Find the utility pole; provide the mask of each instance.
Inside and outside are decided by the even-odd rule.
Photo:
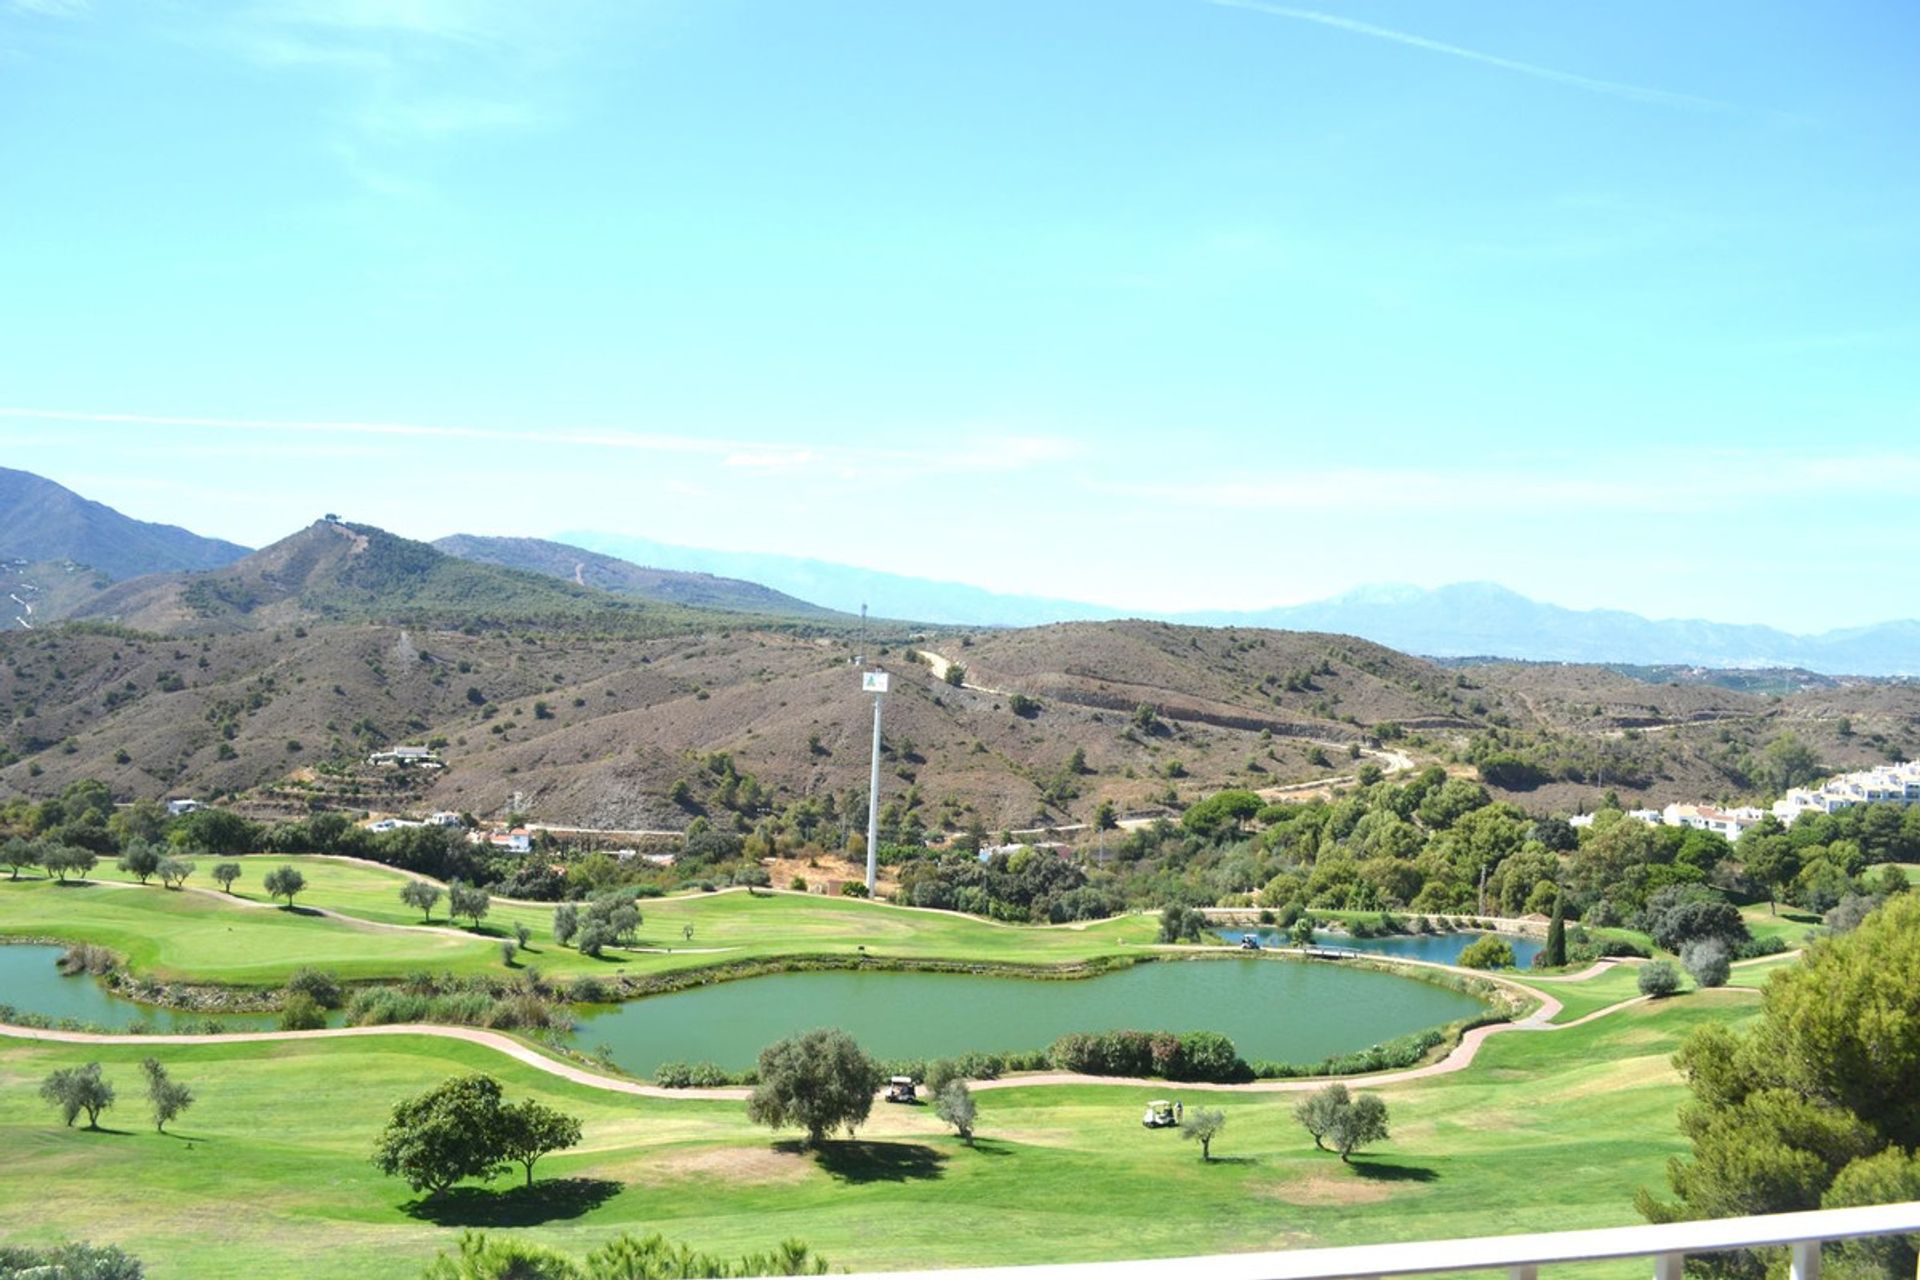
[[[866,884],[869,900],[876,891],[878,831],[878,808],[882,731],[882,700],[888,691],[889,679],[888,673],[881,671],[865,671],[862,677],[862,690],[874,694],[874,716],[868,810]]]

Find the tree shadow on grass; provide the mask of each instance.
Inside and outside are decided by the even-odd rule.
[[[1005,1141],[986,1137],[976,1136],[971,1143],[963,1143],[964,1148],[969,1152],[987,1156],[1003,1157],[1015,1154],[1014,1145]]]
[[[1348,1166],[1356,1175],[1370,1180],[1388,1182],[1431,1182],[1439,1177],[1436,1171],[1428,1167],[1398,1164],[1380,1161],[1356,1160]]]
[[[609,1179],[573,1177],[535,1182],[531,1187],[521,1185],[498,1191],[478,1186],[457,1186],[437,1197],[423,1197],[400,1206],[406,1215],[442,1226],[486,1228],[524,1228],[554,1221],[578,1218],[608,1201],[620,1192],[623,1184]]]
[[[837,1179],[851,1183],[900,1182],[937,1179],[942,1176],[947,1156],[924,1144],[846,1140],[825,1142],[813,1153],[818,1166]],[[796,1141],[776,1144],[777,1149],[805,1153],[802,1145]]]

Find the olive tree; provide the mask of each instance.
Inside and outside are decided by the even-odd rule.
[[[778,1041],[762,1050],[758,1059],[757,1084],[746,1106],[749,1120],[772,1128],[797,1127],[806,1130],[806,1146],[817,1146],[831,1132],[843,1128],[850,1136],[869,1116],[878,1080],[877,1068],[848,1033],[838,1029],[821,1029]]]
[[[196,864],[193,860],[172,856],[161,858],[157,872],[165,887],[171,889],[180,889],[196,869]]]
[[[89,1120],[88,1129],[98,1129],[98,1116],[113,1105],[115,1094],[113,1087],[102,1076],[101,1063],[91,1062],[82,1067],[57,1069],[42,1081],[39,1092],[42,1098],[60,1110],[66,1125],[71,1126],[83,1110]]]
[[[443,892],[440,886],[429,881],[418,879],[410,879],[399,889],[399,896],[402,904],[421,910],[425,921],[430,921],[432,909],[439,901]]]
[[[40,866],[43,861],[43,849],[39,843],[16,836],[6,841],[4,848],[0,855],[10,866],[12,879],[18,879],[22,869]]]
[[[270,897],[286,899],[287,906],[291,908],[295,897],[307,887],[304,875],[296,868],[290,865],[283,865],[267,873],[263,885]]]
[[[144,841],[133,841],[128,843],[117,863],[119,869],[133,876],[144,885],[159,868],[163,854],[159,847]]]
[[[1210,1143],[1226,1128],[1227,1118],[1225,1111],[1209,1108],[1195,1108],[1184,1113],[1179,1128],[1182,1138],[1199,1142],[1204,1161],[1210,1161]]]
[[[570,944],[580,929],[578,908],[573,903],[562,903],[555,908],[552,927],[556,941],[563,946]]]
[[[214,865],[211,871],[212,878],[218,883],[223,891],[231,893],[233,883],[241,877],[242,867],[238,862],[224,861]]]
[[[1199,911],[1184,904],[1174,903],[1161,909],[1159,925],[1159,940],[1163,943],[1198,942],[1206,925],[1206,917]]]
[[[449,917],[467,916],[471,921],[473,928],[477,929],[481,919],[488,914],[490,907],[490,896],[484,890],[464,884],[456,879],[450,885],[448,891]]]
[[[971,1146],[973,1140],[977,1105],[965,1079],[954,1078],[946,1081],[935,1094],[934,1110],[939,1119],[954,1129],[957,1135]]]
[[[1707,937],[1687,943],[1681,953],[1682,965],[1700,988],[1717,988],[1725,985],[1730,977],[1731,957],[1727,944],[1718,937]]]
[[[1387,1107],[1383,1100],[1372,1094],[1353,1095],[1344,1084],[1333,1083],[1315,1092],[1295,1106],[1295,1116],[1313,1138],[1317,1149],[1335,1151],[1344,1162],[1350,1162],[1351,1155],[1362,1147],[1385,1139],[1389,1136]]]
[[[163,1132],[165,1125],[189,1108],[195,1099],[192,1091],[185,1085],[170,1078],[163,1065],[156,1058],[148,1057],[140,1064],[147,1082],[147,1095],[155,1121],[156,1131]]]

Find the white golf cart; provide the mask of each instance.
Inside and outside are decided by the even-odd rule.
[[[1154,1100],[1147,1103],[1141,1122],[1144,1127],[1151,1129],[1171,1127],[1176,1124],[1174,1105],[1171,1100]]]
[[[915,1103],[917,1099],[915,1083],[910,1076],[902,1075],[890,1076],[884,1099],[890,1103]]]

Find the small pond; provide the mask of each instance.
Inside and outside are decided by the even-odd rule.
[[[876,1058],[939,1057],[978,1051],[1037,1050],[1068,1032],[1116,1030],[1217,1031],[1231,1038],[1244,1058],[1309,1063],[1479,1013],[1485,1005],[1468,995],[1415,979],[1326,962],[1305,963],[1248,957],[1147,963],[1091,979],[1055,980],[907,972],[830,972],[782,974],[710,985],[587,1012],[573,1038],[582,1049],[610,1046],[615,1063],[644,1076],[666,1061],[710,1061],[733,1071],[752,1065],[760,1049],[778,1038],[822,1026],[842,1027]]]
[[[54,964],[67,948],[56,945],[28,944],[0,944],[0,1002],[24,1011],[54,1019],[72,1019],[110,1031],[121,1030],[144,1019],[157,1031],[197,1031],[211,1016],[231,1031],[271,1029],[277,1024],[276,1014],[212,1014],[150,1006],[116,995],[91,975],[62,976]]]
[[[1434,934],[1387,935],[1363,938],[1322,930],[1315,935],[1317,945],[1362,951],[1396,958],[1454,965],[1465,947],[1487,934],[1469,931]],[[1221,929],[1217,932],[1221,940],[1237,944],[1247,932],[1254,933],[1265,947],[1290,946],[1285,931],[1271,926]],[[1495,934],[1513,948],[1518,968],[1527,969],[1544,945],[1541,940],[1514,934]]]

